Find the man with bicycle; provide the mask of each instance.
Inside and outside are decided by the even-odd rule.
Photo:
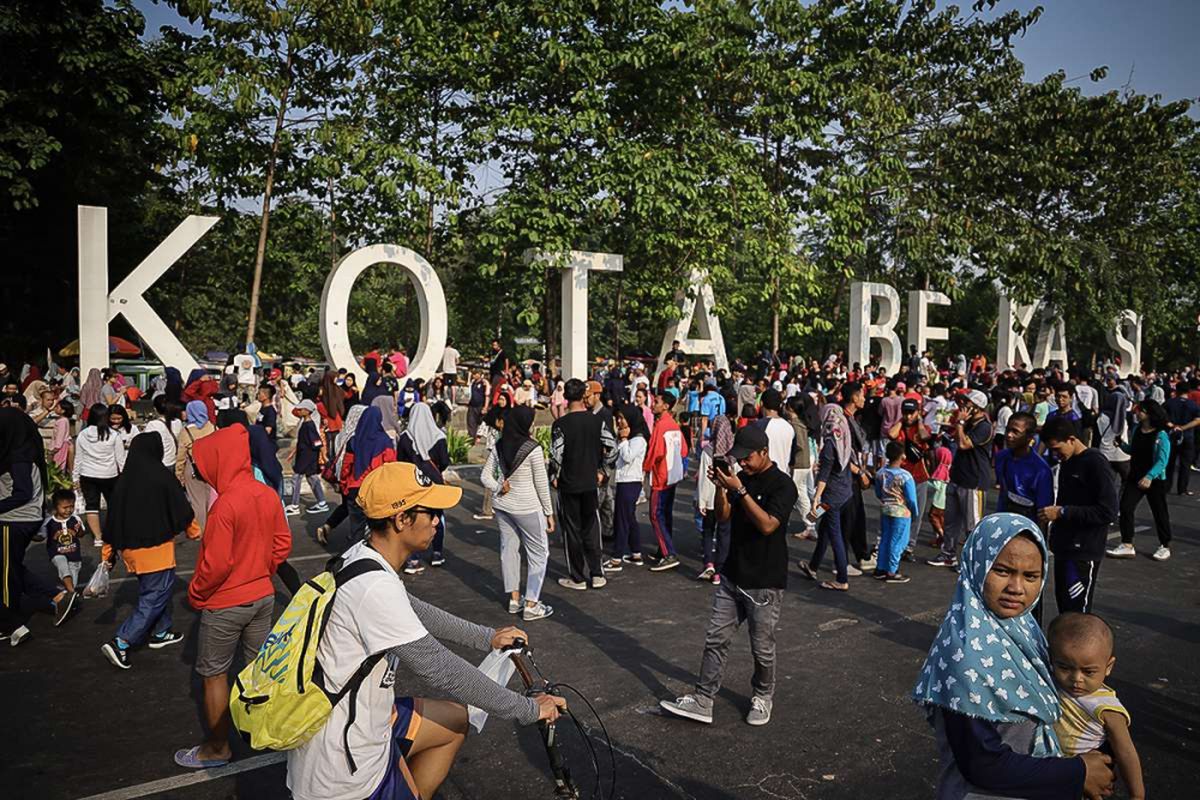
[[[546,694],[530,698],[500,686],[438,642],[442,638],[486,652],[529,637],[515,626],[496,630],[459,618],[408,594],[399,574],[408,557],[429,547],[441,515],[460,501],[461,488],[434,484],[410,463],[388,463],[368,474],[356,499],[368,519],[367,536],[343,554],[343,568],[362,559],[371,559],[381,566],[344,583],[337,591],[316,655],[327,691],[337,693],[370,657],[385,652],[355,692],[336,704],[325,724],[311,740],[288,754],[288,786],[296,800],[413,800],[433,797],[449,771],[468,731],[467,703],[494,715],[527,724],[556,719],[566,704],[563,699]],[[436,700],[399,696],[393,683],[398,666],[420,677],[430,688],[454,700]]]

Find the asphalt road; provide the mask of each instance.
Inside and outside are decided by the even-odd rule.
[[[683,568],[662,574],[627,568],[602,591],[570,592],[554,585],[563,561],[559,536],[552,538],[551,575],[544,599],[556,608],[553,617],[527,626],[540,668],[550,677],[577,686],[594,704],[611,734],[617,778],[615,798],[915,798],[932,796],[937,764],[930,730],[907,696],[953,590],[952,572],[908,564],[912,583],[896,586],[855,578],[847,595],[820,591],[793,569],[778,632],[778,683],[772,723],[759,729],[744,724],[752,665],[744,633],[736,638],[711,727],[661,716],[656,701],[688,690],[698,669],[711,587],[693,580],[699,568],[699,541],[691,522],[691,490],[680,492],[675,517]],[[100,796],[111,798],[287,798],[281,755],[251,752],[236,742],[237,762],[209,774],[184,773],[171,762],[174,750],[199,742],[198,683],[192,672],[197,615],[186,606],[184,588],[198,545],[181,544],[175,603],[176,629],[189,635],[182,647],[133,653],[133,670],[118,672],[98,651],[137,598],[133,581],[124,581],[109,598],[87,601],[79,615],[57,630],[46,613],[32,619],[33,640],[19,648],[0,647],[2,797],[44,800]],[[1155,537],[1147,528],[1138,533],[1142,558],[1103,564],[1096,607],[1117,631],[1117,662],[1111,682],[1130,711],[1151,798],[1187,798],[1200,771],[1200,612],[1197,607],[1200,500],[1173,497],[1174,559],[1161,565],[1148,558]],[[474,471],[467,467],[463,507],[450,514],[446,566],[405,580],[413,594],[483,624],[510,624],[503,606],[495,525],[470,518],[482,502]],[[493,719],[480,735],[470,737],[439,797],[450,800],[553,797],[544,753],[536,731]],[[319,571],[327,555],[311,536],[319,517],[292,517],[294,566],[306,577]],[[595,775],[577,731],[562,725],[561,736],[587,798]],[[599,735],[595,736],[607,797],[611,765]],[[34,544],[28,559],[35,569],[50,574],[43,547]],[[809,554],[813,543],[788,538],[793,558]],[[405,694],[421,694],[419,683],[405,675],[397,682]],[[280,584],[276,614],[288,600]],[[596,721],[581,719],[597,735]],[[934,553],[923,543],[919,555]]]

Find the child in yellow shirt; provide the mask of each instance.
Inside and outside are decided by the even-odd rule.
[[[1140,760],[1129,733],[1130,715],[1111,688],[1103,683],[1115,665],[1113,633],[1107,623],[1094,614],[1069,612],[1057,617],[1049,627],[1048,636],[1052,668],[1059,695],[1062,715],[1054,727],[1064,755],[1073,756],[1101,748],[1107,743],[1117,770],[1127,786],[1131,800],[1144,800],[1145,791]]]

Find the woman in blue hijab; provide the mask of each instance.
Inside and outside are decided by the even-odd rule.
[[[1054,799],[1101,796],[1111,790],[1113,777],[1107,756],[1094,751],[1075,758],[1063,758],[1052,725],[1061,713],[1050,667],[1046,639],[1031,613],[1044,587],[1048,552],[1041,532],[1032,521],[1018,514],[1005,513],[986,516],[964,543],[955,595],[930,650],[911,697],[925,711],[935,733],[941,764],[936,800],[1000,798]]]

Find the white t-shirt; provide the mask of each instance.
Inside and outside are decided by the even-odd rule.
[[[236,370],[238,384],[247,385],[252,385],[256,383],[255,372],[254,374],[255,362],[254,357],[248,354],[241,354],[234,357],[234,366]]]
[[[357,697],[355,720],[348,733],[348,742],[358,770],[351,775],[342,739],[349,713],[349,696],[333,708],[325,725],[310,741],[288,753],[288,786],[296,800],[359,800],[369,797],[382,780],[387,768],[391,745],[391,721],[396,694],[392,685],[380,686],[388,665],[383,658],[361,684]],[[360,575],[338,589],[317,653],[328,691],[338,692],[368,657],[429,635],[413,610],[401,578],[379,553],[361,541],[344,553],[345,566],[365,557],[378,561],[385,569]]]
[[[177,439],[168,426],[167,422],[159,417],[148,422],[144,427],[143,432],[153,432],[158,434],[162,441],[163,447],[163,464],[173,470],[175,466],[177,447]]]
[[[790,423],[780,417],[774,417],[766,420],[764,430],[768,438],[768,450],[770,458],[780,470],[786,474],[790,475],[791,454],[795,433]]]
[[[457,370],[458,361],[460,357],[460,352],[448,345],[443,352],[442,367],[442,373],[455,374]]]

